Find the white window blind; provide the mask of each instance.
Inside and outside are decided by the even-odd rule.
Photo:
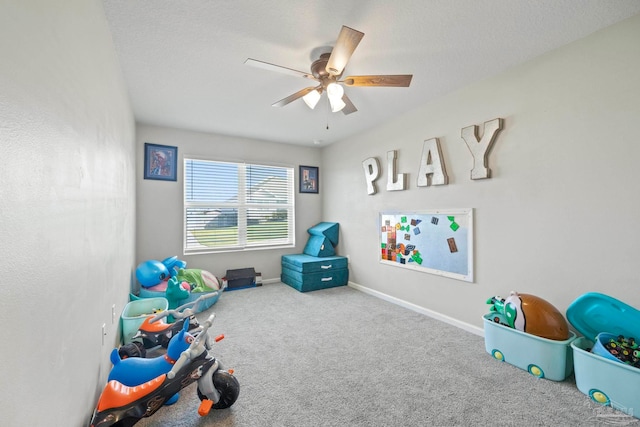
[[[191,159],[184,158],[184,210],[185,214],[184,253],[190,254],[290,246],[295,245],[294,202],[294,173],[293,168]]]

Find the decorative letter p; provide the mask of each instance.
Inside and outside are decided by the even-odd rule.
[[[373,157],[366,159],[362,162],[365,175],[365,179],[367,183],[367,192],[370,196],[377,193],[377,189],[374,182],[379,176],[380,171],[378,159]]]

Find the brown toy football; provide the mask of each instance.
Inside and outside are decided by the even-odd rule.
[[[542,298],[528,294],[520,294],[516,292],[511,292],[511,295],[504,300],[504,313],[510,325],[516,329],[523,331],[530,334],[553,340],[558,340],[562,341],[569,339],[569,329],[568,324],[564,316],[551,304]]]

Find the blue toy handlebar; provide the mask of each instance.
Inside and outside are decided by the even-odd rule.
[[[210,346],[208,330],[212,325],[216,314],[211,314],[201,325],[202,329],[198,335],[194,339],[186,350],[184,350],[167,375],[168,379],[173,379],[176,375],[188,361],[195,358],[204,352]]]

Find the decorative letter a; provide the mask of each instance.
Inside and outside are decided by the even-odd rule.
[[[444,185],[448,184],[448,178],[443,160],[438,138],[433,138],[424,141],[419,171],[418,175],[417,186]]]

